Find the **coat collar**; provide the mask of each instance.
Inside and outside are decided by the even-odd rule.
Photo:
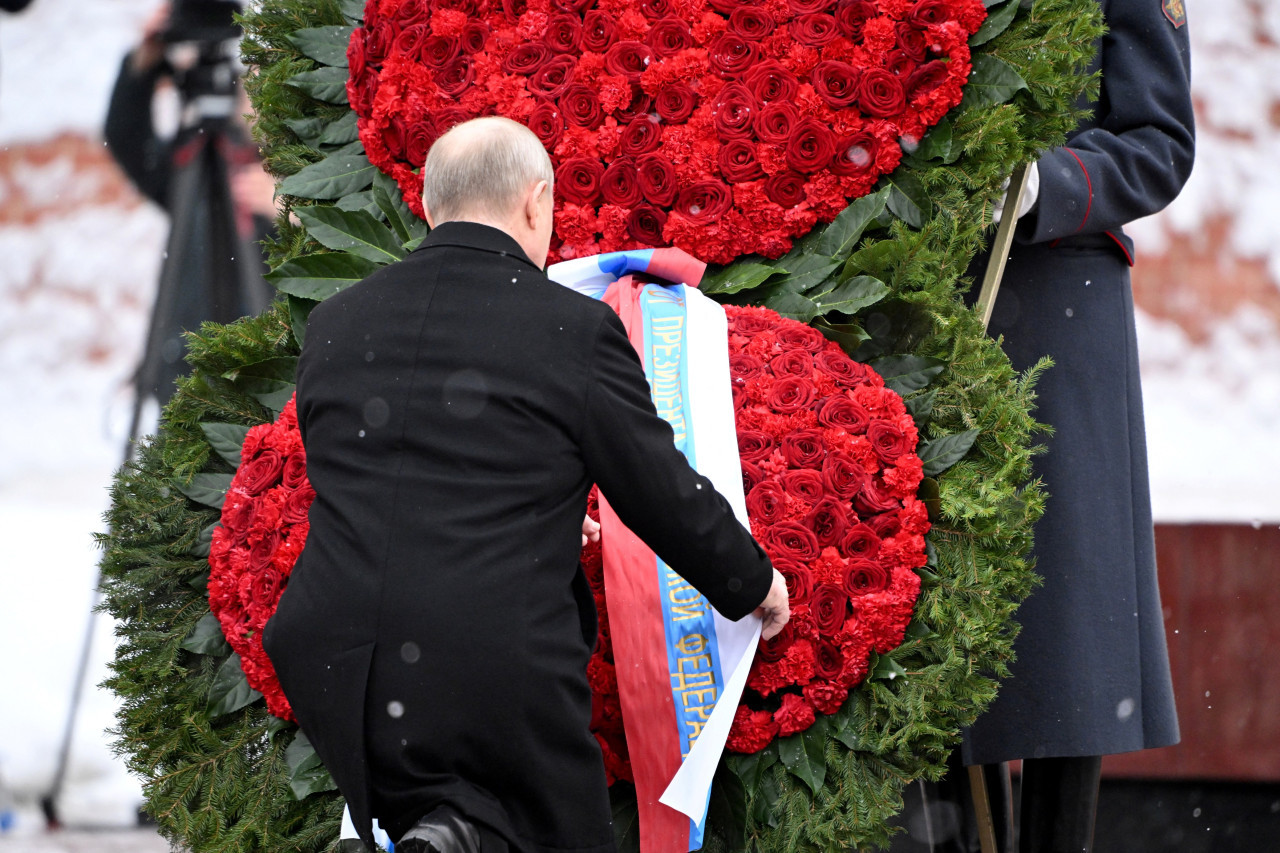
[[[528,257],[514,238],[500,229],[480,223],[465,221],[449,221],[441,224],[430,232],[414,253],[434,247],[447,246],[467,248],[508,256],[543,273]]]

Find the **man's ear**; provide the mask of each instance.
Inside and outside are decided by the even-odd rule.
[[[551,193],[549,181],[541,180],[533,185],[526,197],[524,212],[527,226],[531,229],[536,229],[542,214],[541,209],[542,205],[541,200],[544,193]]]

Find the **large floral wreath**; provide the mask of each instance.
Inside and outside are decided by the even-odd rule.
[[[919,139],[895,139],[888,151],[901,162],[838,213],[834,208],[785,252],[783,243],[709,272],[701,289],[727,303],[764,306],[820,330],[900,398],[919,436],[920,479],[914,493],[897,497],[926,506],[931,524],[922,565],[915,555],[898,567],[919,580],[919,596],[898,646],[872,637],[863,678],[840,706],[809,687],[804,642],[814,649],[814,676],[823,642],[796,630],[765,650],[743,713],[772,715],[737,726],[737,748],[763,747],[726,756],[712,790],[706,850],[815,851],[886,845],[906,781],[939,774],[963,727],[993,698],[1016,632],[1011,614],[1034,580],[1025,558],[1042,499],[1030,472],[1034,372],[1019,377],[958,296],[959,279],[983,237],[989,203],[1013,165],[1060,141],[1076,120],[1072,107],[1087,81],[1080,75],[1101,25],[1093,0],[987,0],[987,18],[968,40],[970,73],[960,102]],[[349,102],[351,36],[368,25],[364,0],[263,0],[247,18],[246,59],[260,71],[249,81],[267,163],[283,180],[281,234],[272,246],[273,281],[286,298],[266,314],[190,336],[190,373],[166,408],[160,430],[116,477],[103,566],[105,606],[119,621],[120,642],[110,686],[123,696],[118,745],[145,784],[147,806],[166,836],[194,853],[333,849],[342,803],[305,737],[286,719],[273,715],[246,675],[258,664],[253,625],[278,584],[275,577],[231,589],[211,580],[208,561],[223,510],[232,514],[216,546],[246,564],[277,566],[303,531],[267,523],[303,498],[294,473],[285,487],[292,443],[288,418],[244,441],[251,429],[276,422],[290,397],[309,307],[412,249],[427,232],[395,180],[371,162],[362,139],[371,131]],[[798,511],[796,477],[749,459],[766,479],[746,467],[757,513]],[[840,15],[872,5],[898,22],[930,0],[839,1],[801,12],[790,3],[760,6],[794,31],[800,15]],[[636,851],[634,792],[621,780],[611,787],[621,849]],[[883,543],[919,522],[919,509],[896,530],[870,523],[877,514],[854,498],[842,546],[862,523]],[[282,455],[278,486],[232,481],[269,450]],[[879,573],[845,566],[838,586],[877,587]],[[833,564],[809,591],[810,620],[821,587],[836,587]],[[818,711],[809,727],[784,735],[800,722],[795,703],[808,702]],[[586,16],[589,4],[557,0],[556,13]],[[895,487],[885,459],[869,493]],[[609,235],[597,227],[579,248],[594,251]],[[778,651],[801,665],[763,668]],[[727,22],[737,10],[716,1],[709,11]],[[482,5],[460,0],[446,5],[469,16]],[[803,598],[804,577],[787,566],[794,593]],[[776,211],[760,220],[761,234],[781,222]],[[804,566],[813,579],[825,545]],[[753,179],[732,181],[734,199]],[[677,150],[664,129],[661,152]],[[595,226],[608,204],[592,204]],[[800,202],[815,210],[811,185]],[[825,537],[840,522],[828,513]],[[962,60],[957,42],[947,64]],[[518,18],[530,7],[507,4]],[[753,368],[738,355],[739,374]],[[679,212],[679,190],[667,218]]]

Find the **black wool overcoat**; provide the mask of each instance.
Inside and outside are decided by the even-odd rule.
[[[310,534],[263,641],[299,721],[342,792],[367,843],[371,814],[395,839],[436,804],[450,803],[517,849],[529,851],[613,851],[614,841],[601,752],[589,730],[590,692],[584,671],[596,633],[594,605],[578,562],[588,488],[597,482],[624,522],[731,620],[748,614],[765,599],[772,577],[769,560],[714,488],[674,449],[672,429],[656,414],[642,368],[618,318],[607,306],[549,281],[507,234],[482,224],[442,223],[412,255],[322,303],[312,313],[298,370],[297,410],[316,498],[310,512]]]
[[[1040,379],[1037,417],[1055,429],[1036,465],[1049,494],[1046,512],[1034,531],[1037,569],[1045,581],[1018,610],[1017,659],[992,706],[965,735],[964,760],[970,764],[1025,758],[1101,755],[1176,744],[1178,732],[1156,573],[1142,402],[1129,271],[1133,244],[1121,227],[1166,206],[1178,194],[1192,167],[1194,141],[1185,14],[1176,0],[1111,0],[1101,3],[1110,32],[1101,40],[1092,70],[1102,72],[1101,92],[1090,119],[1039,161],[1040,191],[1036,208],[1022,220],[994,309],[990,333],[1000,336],[1015,368],[1025,369],[1047,354],[1057,364]]]

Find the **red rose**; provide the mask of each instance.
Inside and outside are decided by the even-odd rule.
[[[776,446],[774,439],[768,434],[757,430],[739,429],[737,435],[740,457],[743,461],[758,462],[768,458]]]
[[[948,17],[946,0],[918,0],[907,14],[907,20],[916,26],[922,28],[932,24],[944,23]]]
[[[787,102],[775,101],[766,104],[756,112],[753,126],[756,136],[763,142],[774,144],[785,144],[790,137],[792,131],[799,119],[799,112],[793,104]]]
[[[870,416],[862,406],[844,396],[826,398],[817,413],[819,425],[842,430],[850,434],[856,435],[864,433],[870,421]]]
[[[646,199],[655,205],[662,206],[670,205],[675,200],[677,179],[675,169],[670,160],[663,156],[655,154],[649,154],[637,159],[637,179],[642,193]]]
[[[820,431],[815,429],[802,429],[793,431],[782,437],[781,446],[783,457],[789,466],[796,468],[805,468],[820,469],[827,451]]]
[[[791,349],[773,358],[770,362],[770,367],[775,376],[794,376],[807,379],[813,374],[813,358],[807,351],[799,349]]]
[[[242,541],[249,530],[255,510],[255,501],[246,494],[241,487],[234,486],[229,490],[223,506],[221,520],[222,526],[234,541]]]
[[[786,582],[790,601],[792,607],[806,603],[810,600],[813,588],[813,579],[811,571],[804,565],[779,557],[772,560],[773,565],[783,577]]]
[[[837,24],[842,34],[851,39],[857,40],[861,37],[863,25],[866,21],[878,15],[878,10],[875,3],[868,0],[854,0],[854,2],[842,3],[837,9],[835,15]]]
[[[781,478],[784,489],[791,495],[810,504],[814,504],[823,497],[825,490],[821,474],[817,471],[809,469],[791,470],[784,473]]]
[[[352,76],[348,81],[348,94],[349,100],[353,107],[362,110],[367,114],[371,109],[380,78],[378,72],[367,65],[361,74]]]
[[[381,141],[391,155],[398,158],[403,156],[406,142],[406,130],[401,116],[397,115],[393,117],[381,131]]]
[[[658,58],[664,58],[694,46],[694,39],[687,23],[678,18],[668,17],[657,21],[652,25],[644,41]]]
[[[554,149],[564,130],[566,125],[563,114],[557,109],[557,105],[548,101],[543,101],[536,106],[528,119],[528,126],[548,150]]]
[[[655,151],[659,145],[661,137],[661,127],[655,119],[648,115],[640,115],[630,121],[623,131],[620,144],[621,151],[625,156],[635,157]]]
[[[349,74],[351,78],[357,77],[366,68],[366,43],[367,33],[362,29],[357,29],[352,35],[348,45],[347,53]]]
[[[393,53],[415,59],[419,59],[425,62],[427,58],[420,55],[422,43],[431,34],[428,26],[419,24],[402,29],[395,37],[391,47]],[[443,62],[439,62],[434,68],[442,67]],[[453,58],[448,56],[444,61]]]
[[[872,560],[861,558],[850,560],[845,569],[843,581],[843,589],[851,596],[862,595],[883,591],[889,584],[889,572],[885,567]]]
[[[471,84],[474,78],[474,69],[470,60],[464,57],[459,57],[451,62],[435,76],[435,82],[441,93],[454,98],[461,96]]]
[[[279,481],[284,465],[284,458],[276,451],[267,449],[262,451],[255,457],[242,464],[235,478],[237,482],[249,495],[257,495],[276,485]]]
[[[618,158],[604,170],[601,187],[603,197],[606,203],[631,208],[643,201],[637,178],[635,166],[632,161],[626,158]]]
[[[483,51],[491,31],[486,22],[472,19],[465,24],[460,37],[460,41],[463,51],[469,54],[475,54]]]
[[[439,135],[435,122],[429,116],[425,116],[409,128],[405,136],[404,148],[406,161],[416,168],[421,167],[425,161],[425,157],[431,145]]]
[[[785,155],[788,166],[798,172],[807,173],[815,172],[825,167],[831,160],[835,152],[835,139],[829,128],[816,118],[807,117],[798,121],[787,143]]]
[[[513,24],[517,23],[519,19],[527,10],[527,0],[501,0],[501,6],[504,14],[508,21]]]
[[[295,525],[307,522],[309,508],[314,501],[315,491],[308,483],[290,493],[282,509],[281,520],[282,524],[291,524]]]
[[[286,489],[295,490],[307,483],[305,454],[298,452],[289,455],[285,460],[282,470],[282,484]]]
[[[814,365],[816,369],[833,377],[840,385],[848,387],[863,382],[868,368],[855,361],[837,347],[825,347],[814,356]]]
[[[785,656],[788,649],[796,639],[793,626],[788,623],[779,633],[769,640],[762,640],[758,645],[758,655],[761,660],[767,663],[772,663],[782,660]]]
[[[558,98],[573,81],[575,61],[571,56],[558,55],[548,59],[531,74],[526,88],[533,94],[552,99]],[[544,45],[539,45],[544,50],[550,52]]]
[[[766,524],[772,524],[782,519],[785,515],[787,505],[785,492],[780,484],[774,480],[764,480],[746,495],[746,506],[750,517],[754,521]]]
[[[404,3],[395,8],[395,16],[397,24],[403,29],[415,24],[425,23],[429,18],[431,13],[430,8],[423,4]]]
[[[729,363],[731,375],[734,379],[750,379],[762,374],[765,366],[763,361],[749,353],[741,352],[734,352],[729,357]]]
[[[837,147],[837,155],[830,164],[830,169],[834,174],[847,177],[871,173],[877,168],[877,160],[880,143],[878,138],[871,131],[863,130],[842,138]]]
[[[816,719],[813,707],[801,696],[793,694],[784,694],[780,708],[774,712],[773,717],[779,728],[778,732],[780,736],[787,736],[804,730],[810,727]]]
[[[826,348],[827,341],[823,334],[812,327],[796,323],[798,324],[788,324],[777,331],[777,339],[784,348],[796,350],[802,350],[812,353],[817,353]]]
[[[640,9],[643,15],[650,21],[658,21],[670,15],[672,12],[671,0],[641,0]]]
[[[727,186],[719,180],[701,180],[679,192],[674,208],[696,225],[710,224],[716,221],[732,207],[732,195]]]
[[[380,63],[387,55],[392,45],[395,35],[395,29],[386,20],[380,22],[371,29],[365,27],[365,56],[368,63]]]
[[[653,51],[646,44],[636,41],[621,41],[612,45],[605,53],[605,70],[611,75],[624,78],[632,82],[639,82],[640,77],[648,67],[654,57]]]
[[[652,102],[652,98],[637,86],[632,83],[632,99],[627,106],[614,110],[614,115],[620,124],[625,124],[632,121],[637,117],[649,113]]]
[[[558,102],[568,123],[592,130],[598,128],[605,118],[598,96],[592,88],[581,84],[575,84],[568,87],[560,97]]]
[[[825,681],[833,681],[838,678],[844,663],[844,656],[836,645],[826,640],[821,640],[816,644],[815,655],[815,676]],[[816,686],[818,681],[806,686],[804,692],[807,698],[811,695],[808,688]],[[824,713],[833,713],[833,711],[824,711]],[[832,688],[838,692],[840,688]],[[843,693],[847,697],[847,690]]]
[[[714,126],[721,139],[750,137],[753,117],[759,106],[755,97],[747,87],[741,84],[732,83],[725,86],[719,93],[714,104],[712,113]]]
[[[765,476],[765,472],[756,463],[743,461],[741,464],[744,494],[750,493],[753,488],[764,480]]]
[[[770,408],[781,414],[789,414],[809,407],[813,402],[817,394],[816,388],[809,380],[791,376],[786,376],[778,379],[773,385],[768,394],[767,402]]]
[[[850,63],[834,60],[825,60],[817,64],[809,75],[816,94],[834,109],[842,109],[852,104],[858,98],[858,71]]]
[[[654,105],[657,112],[663,120],[672,123],[684,122],[692,114],[698,103],[698,96],[689,86],[683,83],[674,83],[659,90],[654,100]]]
[[[763,177],[763,171],[757,159],[755,146],[747,139],[737,138],[725,142],[721,147],[718,159],[718,166],[723,177],[731,183],[741,183]]]
[[[881,541],[892,537],[901,531],[901,523],[897,512],[885,512],[866,519],[867,524]]]
[[[924,33],[918,28],[907,22],[899,22],[895,28],[895,32],[899,48],[912,59],[919,62],[925,58],[928,50],[928,46]]]
[[[755,65],[743,78],[744,83],[758,101],[768,103],[778,101],[791,102],[798,92],[798,83],[794,74],[775,60],[769,60]]]
[[[728,21],[729,29],[748,41],[759,41],[774,31],[777,22],[767,10],[750,6],[740,6],[732,11]]]
[[[250,586],[250,599],[254,604],[265,607],[273,613],[284,587],[286,578],[275,568],[267,566],[254,577]]]
[[[765,309],[734,306],[729,320],[733,330],[745,335],[753,335],[774,329],[775,321],[771,316],[771,312]]]
[[[881,461],[887,464],[892,464],[901,456],[913,450],[911,437],[906,434],[901,427],[891,421],[878,419],[871,422],[867,428],[866,435],[871,444],[872,448]]]
[[[580,42],[582,50],[597,53],[603,53],[615,42],[617,35],[617,27],[615,19],[611,15],[599,10],[591,10],[584,14]]]
[[[807,14],[794,19],[791,25],[791,33],[797,42],[814,47],[821,47],[829,43],[840,35],[836,20],[829,15],[819,14]]]
[[[842,541],[849,523],[849,513],[847,503],[831,497],[826,497],[819,501],[805,518],[805,523],[814,533],[819,545],[825,547],[835,546]]]
[[[875,478],[870,478],[855,498],[855,508],[864,516],[887,512],[901,507],[901,500],[896,497],[891,490]],[[886,537],[881,533],[881,539]]]
[[[919,61],[900,49],[896,49],[887,53],[885,57],[884,68],[898,78],[905,80],[911,71],[918,66]]]
[[[779,557],[800,562],[807,562],[817,557],[819,550],[816,538],[812,532],[801,524],[793,521],[781,521],[767,528],[765,534],[765,544],[769,547],[771,554],[776,553]]]
[[[821,584],[814,591],[810,600],[810,610],[815,624],[821,633],[828,636],[833,636],[841,630],[849,613],[849,599],[843,589],[832,584]]]
[[[827,11],[830,7],[836,4],[837,0],[787,0],[787,5],[796,16],[807,14],[818,13]]]
[[[458,38],[446,36],[429,36],[422,41],[419,51],[419,57],[424,65],[434,70],[443,69],[461,55],[461,43]]]
[[[630,237],[646,245],[659,246],[664,244],[663,231],[667,217],[665,212],[647,203],[635,205],[628,216],[627,223],[627,232]]]
[[[546,43],[552,51],[565,54],[577,52],[581,41],[582,33],[582,23],[578,16],[563,14],[554,16],[548,21],[545,39]]]
[[[845,453],[837,451],[829,454],[823,464],[822,473],[824,486],[831,492],[844,499],[849,500],[860,494],[869,485],[870,479],[865,470],[859,462]]]
[[[748,754],[759,752],[775,738],[779,729],[778,724],[773,721],[773,715],[766,710],[754,711],[741,704],[736,710],[734,720],[725,745],[731,751]]]
[[[562,162],[555,175],[555,182],[558,192],[565,201],[573,204],[586,205],[593,205],[600,196],[600,183],[605,169],[598,159],[583,157],[573,157]]]
[[[734,32],[724,31],[708,46],[708,61],[712,68],[724,77],[734,77],[742,74],[752,67],[759,55],[759,47],[755,42],[751,42]]]
[[[859,83],[858,103],[863,113],[870,116],[886,118],[900,114],[906,107],[905,93],[901,80],[886,70],[877,68],[869,68],[864,71]]]
[[[879,551],[881,540],[872,527],[864,523],[857,523],[850,527],[846,533],[841,545],[843,552],[851,559],[861,558],[873,561]]]
[[[918,67],[910,73],[904,84],[906,96],[909,100],[919,95],[929,93],[943,83],[948,78],[948,64],[940,60],[933,60]]]
[[[796,206],[805,200],[805,177],[797,172],[784,172],[766,179],[764,186],[764,191],[769,200],[782,207],[789,208]]]
[[[249,573],[246,577],[263,572],[271,563],[276,551],[283,537],[277,528],[250,546],[248,557],[247,569]]]

